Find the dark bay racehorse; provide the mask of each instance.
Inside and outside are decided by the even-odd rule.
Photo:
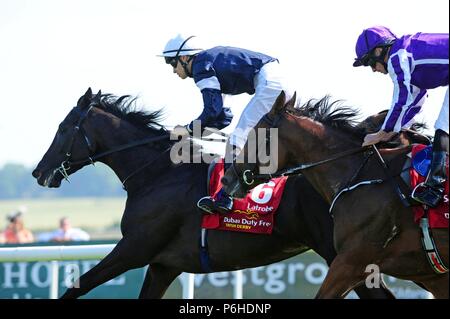
[[[326,278],[317,295],[318,298],[343,298],[354,286],[363,282],[375,270],[400,278],[421,283],[437,298],[448,298],[449,284],[448,272],[444,274],[435,274],[429,264],[422,249],[420,227],[414,223],[411,208],[405,207],[400,200],[375,154],[368,157],[370,149],[360,150],[364,134],[354,122],[356,112],[351,108],[330,104],[326,98],[317,102],[311,101],[299,109],[294,107],[294,99],[285,103],[284,92],[278,98],[270,112],[256,125],[256,129],[278,128],[278,154],[270,154],[271,158],[278,156],[278,169],[294,167],[304,163],[302,173],[329,204],[343,188],[364,181],[382,181],[369,184],[362,184],[351,191],[342,194],[335,202],[332,210],[334,217],[334,243],[338,255],[333,262]],[[240,196],[267,179],[267,175],[257,174],[262,164],[258,163],[235,163],[226,173],[222,181],[227,192],[236,196]],[[398,174],[410,147],[380,150],[383,157]],[[448,266],[448,229],[434,229],[432,233],[444,263]],[[269,140],[261,138],[255,143],[260,147]],[[247,156],[248,148],[246,144],[241,154]],[[372,270],[367,272],[368,265]]]
[[[110,95],[92,95],[90,88],[61,123],[51,145],[33,173],[39,184],[48,187],[59,187],[64,176],[68,176],[93,161],[97,160],[109,166],[125,185],[128,196],[121,223],[122,238],[113,250],[96,266],[80,277],[79,288],[68,289],[63,298],[75,298],[85,294],[97,286],[131,269],[150,265],[140,293],[140,298],[161,298],[170,284],[181,272],[202,273],[199,244],[201,216],[196,206],[197,200],[206,194],[207,163],[174,165],[169,157],[169,150],[175,142],[169,140],[168,133],[158,125],[159,112],[143,113],[132,109],[132,101],[127,97],[118,98]],[[274,232],[271,236],[218,231],[209,231],[208,242],[211,268],[215,271],[228,271],[270,264],[301,253],[311,248],[331,264],[334,257],[332,220],[328,212],[329,207],[302,176],[289,178],[276,217]],[[361,298],[393,298],[392,294],[382,285],[380,289],[367,289],[364,285],[355,289]]]

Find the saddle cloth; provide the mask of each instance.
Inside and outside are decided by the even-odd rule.
[[[203,216],[202,227],[208,229],[224,230],[263,234],[271,234],[274,223],[274,215],[277,210],[281,200],[287,177],[275,178],[266,183],[258,185],[253,189],[242,199],[234,198],[232,212],[225,214],[209,214]],[[224,174],[224,163],[222,158],[215,166],[212,172],[209,185],[209,195],[215,197],[222,187],[221,180]]]
[[[411,185],[413,188],[420,183],[424,182],[430,168],[431,159],[432,153],[430,147],[421,144],[413,145],[412,152],[413,166],[409,169]],[[428,214],[429,220],[429,224],[431,228],[449,228],[449,182],[448,178],[445,184],[445,193],[443,201],[435,208],[429,208]],[[414,218],[415,222],[419,223],[420,219],[424,214],[423,206],[413,206]],[[447,159],[447,177],[448,175],[448,157]]]

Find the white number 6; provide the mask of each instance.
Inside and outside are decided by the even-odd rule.
[[[272,197],[273,193],[273,188],[275,187],[275,183],[273,181],[269,181],[268,183],[261,184],[256,187],[252,190],[251,197],[251,198],[255,203],[260,204],[264,204],[270,201]]]

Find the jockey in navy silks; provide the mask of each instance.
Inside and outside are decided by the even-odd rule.
[[[396,133],[409,124],[413,118],[420,110],[426,98],[427,90],[439,87],[447,87],[443,104],[439,115],[434,127],[436,131],[434,137],[432,159],[429,173],[424,184],[414,190],[412,196],[415,200],[431,207],[436,207],[443,197],[446,177],[446,157],[448,153],[449,111],[449,34],[443,34],[419,33],[398,37],[387,28],[382,26],[375,26],[364,30],[357,40],[356,49],[357,57],[352,66],[370,66],[374,72],[389,74],[394,84],[393,102],[382,127],[379,132],[366,135],[363,145],[370,145],[389,140]]]
[[[264,54],[240,48],[220,46],[206,49],[197,44],[197,38],[193,36],[186,37],[179,35],[168,41],[161,56],[165,58],[166,63],[171,65],[174,71],[181,79],[192,78],[202,94],[204,109],[197,119],[186,125],[182,126],[178,125],[173,129],[172,134],[184,136],[192,134],[194,121],[200,122],[202,131],[207,127],[220,130],[230,125],[233,115],[230,109],[224,105],[222,94],[235,95],[245,93],[254,95],[243,111],[235,129],[230,136],[225,149],[225,170],[231,165],[231,161],[245,145],[248,134],[264,115],[270,111],[276,99],[283,89],[289,97],[292,92],[287,88],[277,59]],[[227,213],[232,209],[232,198],[222,190],[215,199],[209,196],[201,198],[198,203],[198,207],[208,213],[218,212]]]

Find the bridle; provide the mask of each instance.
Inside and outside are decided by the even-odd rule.
[[[75,108],[80,115],[76,125],[73,127],[73,131],[64,152],[65,158],[56,170],[58,172],[63,176],[63,178],[69,182],[69,176],[68,172],[73,166],[87,164],[94,164],[96,160],[110,154],[138,146],[143,145],[162,140],[169,139],[170,133],[166,132],[159,136],[154,136],[133,142],[121,145],[109,150],[96,154],[94,154],[94,147],[88,136],[82,126],[84,121],[93,107],[97,105],[97,102],[91,102],[84,112],[76,107]],[[75,138],[77,134],[81,134],[88,148],[89,152],[87,158],[75,161],[72,161],[72,149],[74,144]],[[125,189],[125,183],[138,172],[152,164],[171,148],[171,146],[163,151],[160,155],[153,160],[147,163],[128,176],[122,183]]]
[[[252,186],[255,182],[255,180],[260,179],[268,180],[268,179],[286,176],[297,175],[303,170],[327,163],[341,158],[347,156],[367,151],[371,146],[366,146],[364,147],[360,147],[341,152],[326,159],[315,162],[302,164],[289,168],[284,169],[271,174],[257,174],[251,169],[244,170],[240,175],[236,167],[234,159],[231,165],[232,171],[241,184],[248,186]],[[295,117],[285,110],[280,112],[273,118],[271,118],[268,112],[262,119],[264,123],[268,124],[269,128],[277,128],[278,124],[285,114]],[[266,143],[270,143],[270,134],[268,139],[266,135]],[[255,168],[259,167],[256,162]],[[374,154],[370,150],[370,155]]]
[[[65,158],[61,163],[57,170],[68,182],[69,180],[69,175],[67,171],[70,170],[71,166],[75,164],[81,164],[81,162],[89,162],[94,165],[94,160],[91,154],[94,152],[93,145],[89,139],[85,131],[82,126],[82,124],[90,111],[94,106],[96,102],[91,102],[88,107],[86,111],[80,111],[77,107],[73,108],[80,114],[77,124],[73,128],[72,134],[67,145],[64,152]],[[89,151],[89,155],[87,159],[82,161],[71,162],[73,143],[74,145],[75,138],[78,133],[82,133],[83,139],[86,143]]]
[[[381,166],[387,179],[394,189],[405,207],[409,207],[410,205],[407,198],[403,193],[391,174],[388,166],[375,145],[369,145],[347,150],[333,155],[328,158],[318,161],[310,163],[299,164],[293,167],[284,169],[272,174],[256,174],[253,170],[248,169],[239,174],[234,161],[232,163],[232,170],[241,185],[252,186],[256,179],[260,179],[267,180],[273,178],[300,174],[303,170],[315,167],[327,163],[331,162],[344,157],[360,153],[365,153],[363,162],[347,182],[347,186],[354,181],[367,163],[370,157],[374,155]],[[270,118],[269,113],[262,118],[262,121],[268,124],[270,128],[276,128],[284,114],[294,117],[296,116],[284,110],[283,112],[279,112],[274,119]],[[384,180],[379,179],[371,182],[377,183]],[[257,164],[254,168],[258,168]]]

